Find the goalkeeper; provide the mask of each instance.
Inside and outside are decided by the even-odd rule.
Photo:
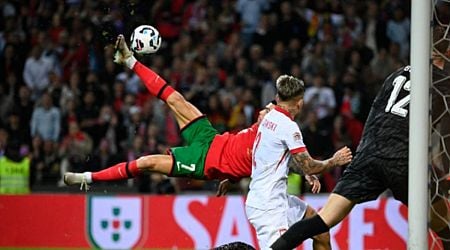
[[[405,66],[387,77],[372,105],[364,130],[363,136],[353,161],[347,168],[320,213],[310,219],[297,222],[271,246],[273,250],[292,249],[314,235],[326,232],[345,218],[356,204],[377,199],[379,195],[387,189],[392,191],[394,198],[408,206],[408,166],[409,122],[410,74],[411,66]],[[433,89],[432,102],[433,129],[444,135],[450,134],[450,114],[443,97],[450,95],[450,65],[446,63],[443,55],[450,55],[450,44],[442,41],[433,52]],[[450,216],[445,198],[448,192],[448,184],[443,181],[439,185],[439,196],[433,197],[429,225],[440,237],[445,250],[450,250],[450,235],[449,222]],[[442,27],[436,27],[433,33],[435,38],[443,38],[445,31]],[[444,172],[449,173],[448,158],[442,160]],[[442,146],[448,150],[450,146],[449,139],[443,140]]]

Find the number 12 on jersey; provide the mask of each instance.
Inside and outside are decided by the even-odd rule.
[[[385,109],[385,112],[389,112],[396,115],[403,117],[407,117],[408,111],[405,107],[409,104],[410,100],[410,94],[409,94],[397,101],[398,96],[402,88],[406,91],[408,91],[409,92],[411,87],[410,80],[405,77],[406,76],[400,75],[395,78],[393,82],[394,87],[392,91],[389,99]]]

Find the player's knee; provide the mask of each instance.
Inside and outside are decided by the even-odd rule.
[[[143,156],[137,159],[137,165],[140,170],[149,171],[154,171],[157,165],[157,160],[151,155],[146,155],[148,156]]]
[[[185,98],[178,92],[174,91],[167,99],[167,104],[172,106],[176,106],[186,102]]]

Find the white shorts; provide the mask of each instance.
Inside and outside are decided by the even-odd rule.
[[[270,246],[292,225],[303,218],[305,214],[307,206],[307,203],[295,196],[288,195],[288,209],[274,209],[266,210],[254,208],[255,207],[246,206],[246,213],[249,221],[255,229],[260,249],[270,249]]]

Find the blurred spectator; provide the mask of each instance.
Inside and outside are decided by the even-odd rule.
[[[32,96],[34,100],[40,99],[41,95],[45,92],[50,82],[49,77],[50,72],[54,70],[52,62],[48,59],[42,56],[42,48],[38,45],[33,47],[29,56],[26,60],[25,65],[23,71],[23,78],[26,84],[31,90]]]
[[[359,113],[359,109],[361,105],[361,102],[359,94],[355,92],[351,87],[346,88],[342,104],[340,109],[340,113],[343,119],[343,124],[351,141],[350,145],[346,144],[353,150],[356,150],[357,145],[358,145],[362,135],[364,124],[358,119],[356,117]]]
[[[266,62],[264,55],[265,53],[262,46],[255,44],[250,46],[249,51],[249,60],[244,59],[244,58],[239,60],[242,61],[242,60],[247,64],[241,65],[236,65],[237,76],[242,78],[243,86],[245,85],[245,78],[248,73],[255,75],[262,75],[264,70],[264,65]],[[274,49],[270,47],[271,51]],[[282,53],[284,52],[283,50]],[[247,67],[248,64],[248,69]]]
[[[50,83],[47,89],[52,99],[52,103],[53,103],[55,107],[61,108],[61,101],[63,93],[63,85],[59,76],[53,72],[50,72],[49,75],[49,81]]]
[[[210,56],[214,57],[216,60],[211,63],[215,64],[210,66],[218,67],[219,66],[217,62],[217,61],[222,60],[224,56],[224,52],[226,45],[222,40],[218,38],[217,30],[213,29],[209,29],[206,33],[203,39],[203,42],[206,46],[207,51],[208,55],[206,62],[207,64],[211,64],[208,61]]]
[[[399,7],[394,10],[394,16],[387,23],[387,30],[386,30],[388,38],[392,41],[400,45],[400,57],[406,60],[409,56],[410,34],[410,22],[409,18],[405,15],[403,7]]]
[[[80,89],[82,93],[86,94],[86,92],[91,92],[95,93],[95,95],[94,106],[99,107],[105,102],[105,92],[109,90],[107,86],[108,85],[106,85],[99,81],[99,79],[97,75],[94,71],[88,71],[86,75],[86,79]]]
[[[15,138],[21,147],[24,147],[25,150],[28,151],[28,146],[31,142],[31,138],[28,130],[21,126],[21,122],[19,114],[17,110],[13,110],[9,113],[8,118],[5,127],[9,137],[14,138]]]
[[[282,41],[278,41],[274,44],[273,53],[270,59],[276,65],[274,66],[278,68],[282,71],[280,72],[286,73],[290,71],[290,67],[292,63],[290,60],[291,59],[289,53],[284,44]]]
[[[339,47],[335,40],[336,40],[335,36],[330,32],[329,33],[325,33],[322,42],[321,40],[321,44],[323,47],[323,56],[328,59],[324,62],[327,64],[327,72],[329,75],[332,74],[338,74],[338,72],[342,67],[342,66],[344,59],[343,55],[345,54],[341,47]]]
[[[17,80],[21,81],[22,78],[23,60],[24,59],[20,58],[20,53],[17,52],[17,48],[11,44],[6,44],[2,54],[1,52],[0,67],[0,75],[2,75],[5,79],[9,77],[10,75],[14,75]]]
[[[120,112],[122,111],[124,102],[125,93],[125,89],[124,84],[123,82],[119,80],[115,80],[113,84],[113,87],[111,101],[113,105],[114,111],[119,113]]]
[[[88,51],[86,45],[82,40],[79,35],[75,35],[69,36],[68,41],[67,47],[62,51],[60,60],[63,73],[63,79],[69,79],[70,75],[75,71],[84,72],[88,69]],[[76,19],[72,22],[76,22]]]
[[[55,44],[58,42],[61,36],[61,34],[65,29],[62,22],[62,18],[60,13],[54,13],[52,17],[51,26],[48,31],[48,34],[52,42]]]
[[[313,85],[306,88],[304,96],[304,101],[306,106],[313,112],[315,112],[320,123],[327,124],[330,126],[330,119],[332,119],[334,114],[334,110],[336,107],[336,101],[333,89],[325,85],[325,79],[320,75],[316,75],[313,79]]]
[[[78,107],[76,99],[67,99],[65,103],[62,104],[61,109],[62,116],[61,121],[61,131],[63,132],[60,134],[64,136],[68,134],[69,130],[69,124],[74,121],[78,121],[77,112]]]
[[[132,141],[127,153],[127,161],[129,162],[139,158],[140,157],[145,155],[149,153],[145,151],[145,148],[144,139],[143,135],[135,135],[137,136],[133,137]],[[138,176],[134,179],[137,181],[137,187],[139,192],[144,193],[150,193],[151,189],[151,182],[150,175],[149,173],[145,173],[143,174]]]
[[[179,132],[180,131],[177,123],[174,116],[167,106],[163,106],[164,114],[163,119],[163,124],[165,124],[164,134],[164,138],[167,145],[171,147],[180,145],[180,144],[182,140],[181,136]]]
[[[100,73],[98,75],[101,82],[109,87],[108,92],[106,92],[106,93],[109,99],[112,95],[111,90],[113,87],[116,76],[119,70],[119,68],[117,64],[116,64],[111,60],[106,60],[104,63],[104,67]]]
[[[164,175],[157,173],[152,173],[149,175],[145,175],[139,178],[138,177],[138,182],[143,184],[149,181],[150,185],[150,190],[152,193],[163,194],[168,194],[175,193],[179,192],[179,188],[175,179],[176,178],[170,178]],[[145,149],[148,154],[158,154],[165,153],[168,147],[164,143],[163,138],[160,133],[160,129],[153,123],[149,124],[145,138]]]
[[[124,161],[125,160],[123,155],[117,154],[117,152],[113,151],[113,143],[112,143],[105,138],[103,138],[100,142],[99,146],[94,151],[91,159],[89,159],[88,168],[89,166],[89,171],[99,171],[108,167]]]
[[[238,131],[247,127],[251,125],[254,120],[255,115],[255,106],[253,102],[254,99],[252,91],[249,89],[244,89],[241,94],[240,99],[233,109],[228,123],[230,130],[234,131]]]
[[[58,108],[53,105],[51,97],[48,93],[44,93],[41,98],[39,106],[36,106],[32,114],[31,123],[31,136],[34,137],[38,136],[44,140],[50,140],[54,142],[58,141],[60,134],[60,130],[61,116],[59,108]]]
[[[381,87],[382,81],[383,79],[388,76],[388,74],[394,70],[394,63],[392,59],[389,55],[387,50],[383,48],[378,51],[378,52],[375,56],[370,65],[372,72],[375,78],[373,82],[374,82],[378,83]]]
[[[373,50],[366,46],[365,41],[366,39],[364,34],[360,35],[354,39],[354,42],[347,55],[348,64],[354,69],[358,72],[362,72],[364,66],[364,62],[369,62],[373,59],[374,55],[374,54]]]
[[[99,49],[100,44],[99,43],[99,39],[97,33],[96,35],[94,29],[92,26],[88,26],[84,31],[84,37],[87,49],[88,66],[88,70],[97,73],[99,73],[101,69],[100,59],[102,54],[101,53],[101,49]]]
[[[2,99],[0,102],[0,117],[2,121],[5,120],[8,113],[13,107],[14,105],[14,98],[16,95],[18,86],[15,75],[10,75],[4,80],[6,80],[6,84],[0,86],[0,95]]]
[[[185,28],[185,29],[190,30],[195,32],[200,31],[200,32],[205,31],[208,29],[207,23],[206,22],[206,18],[208,5],[206,0],[195,0],[197,1],[193,1],[187,6],[183,16],[183,21]]]
[[[96,96],[93,91],[87,91],[84,95],[82,104],[78,108],[77,112],[77,116],[79,123],[80,129],[87,133],[93,139],[94,145],[98,145],[99,140],[103,136],[99,133],[98,126],[99,108],[95,105]]]
[[[363,24],[361,18],[357,14],[356,3],[352,1],[344,2],[343,11],[344,9],[344,17],[342,25],[340,28],[339,41],[341,46],[345,48],[350,48],[353,44],[356,39],[360,36],[363,31]]]
[[[7,131],[3,128],[0,127],[0,156],[3,156],[5,152],[6,144],[7,146],[8,135]]]
[[[240,14],[241,34],[243,43],[246,48],[251,44],[253,40],[253,36],[258,26],[262,13],[270,7],[268,0],[238,0],[236,4],[236,11]]]
[[[225,71],[219,65],[218,59],[216,55],[211,55],[210,53],[207,58],[206,65],[208,81],[208,84],[215,87],[217,89],[224,85],[225,80],[226,82],[227,75]]]
[[[306,44],[308,41],[308,36],[307,32],[309,24],[308,22],[296,13],[291,1],[282,1],[280,5],[280,11],[278,20],[278,24],[275,29],[279,35],[279,39],[286,45],[288,44],[291,39],[296,38],[300,40],[301,42]]]
[[[277,36],[279,32],[274,25],[276,25],[277,18],[276,14],[274,14],[264,13],[261,17],[253,38],[253,43],[262,46],[263,50],[267,56],[268,55],[269,55],[272,50],[275,41],[273,38]]]
[[[188,91],[184,94],[187,100],[188,100],[198,107],[202,110],[206,107],[206,101],[204,98],[205,96],[209,96],[217,86],[211,85],[210,86],[207,72],[208,74],[206,67],[200,66],[196,68],[194,81],[190,87],[189,91]]]
[[[219,133],[223,133],[223,132],[227,131],[227,118],[228,114],[226,113],[222,107],[222,104],[217,93],[214,93],[208,97],[208,104],[205,113],[213,126]]]
[[[221,6],[220,7],[220,12],[218,16],[218,28],[219,36],[223,37],[227,37],[232,31],[235,27],[236,19],[233,9],[233,2],[231,1],[220,1]]]
[[[228,38],[227,45],[224,52],[224,58],[222,58],[224,69],[228,72],[233,71],[234,65],[235,62],[240,59],[244,59],[245,58],[241,56],[244,52],[244,47],[238,32],[235,31],[230,34]]]
[[[395,68],[399,68],[400,66],[405,64],[408,61],[401,57],[401,45],[395,42],[391,42],[388,49],[390,58],[394,61],[394,66]]]
[[[57,147],[58,145],[48,140],[43,142],[39,139],[34,143],[37,148],[33,155],[31,163],[31,168],[33,173],[32,178],[33,185],[44,185],[55,186],[60,179],[60,162],[61,160],[58,155]]]
[[[370,0],[372,1],[367,1],[367,11],[364,19],[365,33],[366,40],[365,43],[367,47],[368,47],[376,54],[382,49],[386,49],[388,46],[388,40],[386,34],[386,22],[383,20],[379,10],[380,8],[376,1]]]
[[[30,89],[24,85],[20,86],[18,94],[15,98],[14,103],[14,108],[17,112],[19,116],[21,130],[26,131],[26,134],[29,135],[31,130],[29,121],[31,120],[32,115],[34,108],[34,103],[31,99],[31,96]]]
[[[287,52],[289,57],[290,63],[288,66],[292,67],[301,57],[303,43],[297,38],[293,38],[288,41],[288,47],[287,45],[288,52]]]
[[[102,135],[104,135],[101,141],[105,141],[108,142],[108,152],[115,154],[119,151],[118,144],[121,138],[120,129],[121,131],[122,127],[119,123],[119,119],[116,113],[115,113],[110,105],[104,105],[100,110],[98,125]]]
[[[68,171],[79,172],[90,171],[87,168],[87,164],[86,162],[93,148],[93,143],[91,138],[88,134],[81,130],[77,122],[72,120],[69,124],[69,130],[67,135],[63,139],[59,148],[59,154],[62,159],[61,164],[60,173],[62,177],[64,173]],[[58,184],[60,185],[64,185],[62,178]]]
[[[141,86],[141,81],[137,75],[127,67],[124,67],[124,71],[120,73],[116,76],[116,81],[120,81],[125,83],[125,89],[126,93],[135,95],[138,93]]]
[[[301,130],[302,130],[303,139],[306,146],[307,144],[308,151],[314,159],[325,159],[329,157],[334,151],[334,149],[331,138],[331,132],[324,124],[320,124],[316,112],[307,112],[306,117]]]
[[[276,94],[276,89],[273,83],[273,81],[269,80],[265,81],[264,81],[261,93],[261,103],[263,106],[265,102],[266,104],[273,100]]]
[[[354,86],[345,86],[344,89],[343,97],[341,102],[340,113],[346,117],[360,117],[362,107],[361,98],[361,94],[360,92],[356,90]]]
[[[341,115],[337,115],[335,120],[334,121],[333,126],[332,139],[334,150],[341,148],[344,146],[352,145],[351,148],[353,152],[354,149],[355,151],[357,145],[353,145],[347,128],[346,128],[344,123],[344,119]]]
[[[30,192],[30,159],[27,157],[20,154],[20,143],[16,141],[12,138],[10,138],[7,143],[4,155],[0,157],[0,194],[26,194]]]
[[[81,92],[80,87],[81,81],[79,72],[75,71],[76,72],[72,72],[69,78],[68,83],[63,85],[61,94],[60,103],[61,107],[64,108],[64,104],[70,99],[77,100],[77,101],[81,99]]]
[[[156,21],[156,26],[159,30],[162,35],[168,39],[173,40],[179,33],[181,29],[181,15],[183,15],[182,10],[189,7],[185,6],[185,1],[172,1],[168,2],[163,0],[159,0],[157,1],[153,1],[154,3],[151,9],[151,13],[152,19]],[[142,6],[136,6],[139,7],[144,7]],[[137,5],[136,3],[133,4]]]
[[[125,143],[129,146],[133,146],[135,143],[135,138],[144,135],[146,131],[146,127],[147,125],[143,119],[142,115],[142,111],[141,107],[137,106],[131,106],[129,109],[128,119],[126,119],[125,127],[127,128],[127,143]]]
[[[311,77],[318,74],[323,74],[327,68],[333,68],[332,66],[333,62],[330,61],[331,58],[329,59],[324,56],[324,47],[322,42],[319,42],[313,46],[308,48],[305,54],[302,59],[301,66],[303,73],[304,71],[305,80],[309,79],[306,77]]]

